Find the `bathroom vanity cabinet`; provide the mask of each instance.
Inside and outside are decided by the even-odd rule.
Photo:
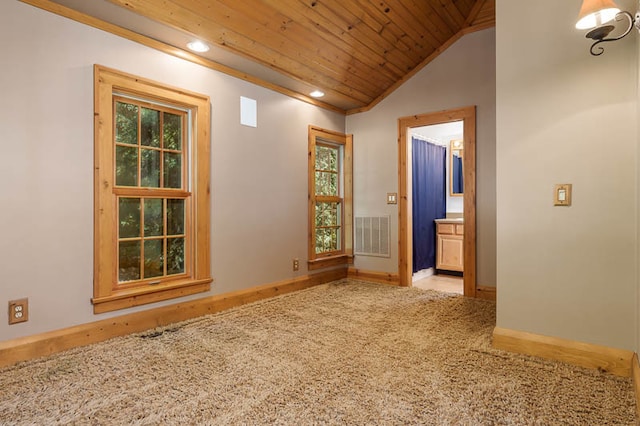
[[[443,270],[463,272],[464,223],[462,219],[436,219],[436,269]]]

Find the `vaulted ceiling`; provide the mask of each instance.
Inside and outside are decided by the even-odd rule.
[[[152,45],[160,41],[170,53],[175,53],[176,47],[182,50],[186,41],[197,38],[213,46],[212,52],[200,53],[201,63],[234,75],[324,107],[344,112],[355,112],[365,110],[373,106],[466,33],[495,26],[495,0],[91,0],[22,0],[29,3],[89,24]],[[318,100],[308,97],[314,88],[324,92],[325,96]],[[179,52],[178,56],[199,60],[191,53]]]

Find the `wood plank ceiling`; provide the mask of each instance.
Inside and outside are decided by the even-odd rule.
[[[224,48],[325,93],[321,101],[339,110],[353,112],[365,110],[373,106],[419,70],[465,33],[495,26],[495,0],[109,0],[110,3],[198,38],[214,46]],[[301,97],[308,97],[309,93],[301,93]]]

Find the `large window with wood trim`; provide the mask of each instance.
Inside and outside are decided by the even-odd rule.
[[[329,266],[351,263],[352,257],[352,136],[310,126],[309,133],[309,269],[317,269]]]
[[[94,313],[105,312],[210,290],[209,239],[209,97],[176,89],[96,65],[95,70],[95,194]]]

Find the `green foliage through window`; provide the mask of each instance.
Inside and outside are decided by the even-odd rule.
[[[159,148],[160,146],[160,112],[156,110],[147,108],[142,108],[141,121],[141,145]]]
[[[124,102],[115,100],[115,140],[116,148],[115,165],[116,185],[129,187],[168,188],[182,189],[184,184],[182,176],[184,172],[184,124],[186,114],[177,114],[136,104],[131,101]]]
[[[314,172],[315,194],[315,254],[320,254],[341,251],[341,215],[340,172],[340,146],[328,144],[316,144],[315,149],[315,168]]]
[[[339,196],[339,169],[338,165],[339,151],[339,147],[332,147],[321,145],[316,145],[315,187],[316,195],[329,196]]]
[[[341,203],[337,202],[316,202],[316,209],[315,217],[316,227],[316,240],[315,238],[316,253],[321,253],[337,251],[341,249],[340,244],[341,213],[340,210]]]
[[[138,119],[138,106],[132,104],[120,102],[116,102],[115,129],[115,139],[117,143],[136,145],[137,143]]]
[[[118,197],[118,215],[119,219],[118,236],[119,282],[123,283],[142,279],[167,276],[185,273],[185,212],[186,204],[184,199],[123,197]]]
[[[184,136],[184,125],[186,114],[167,112],[162,107],[154,108],[144,103],[131,100],[121,100],[117,98],[114,103],[115,178],[117,187],[150,188],[183,190],[184,186],[183,178]],[[119,263],[118,282],[122,283],[185,273],[185,217],[186,202],[184,198],[171,198],[158,196],[140,197],[122,197],[118,198],[118,259]]]

